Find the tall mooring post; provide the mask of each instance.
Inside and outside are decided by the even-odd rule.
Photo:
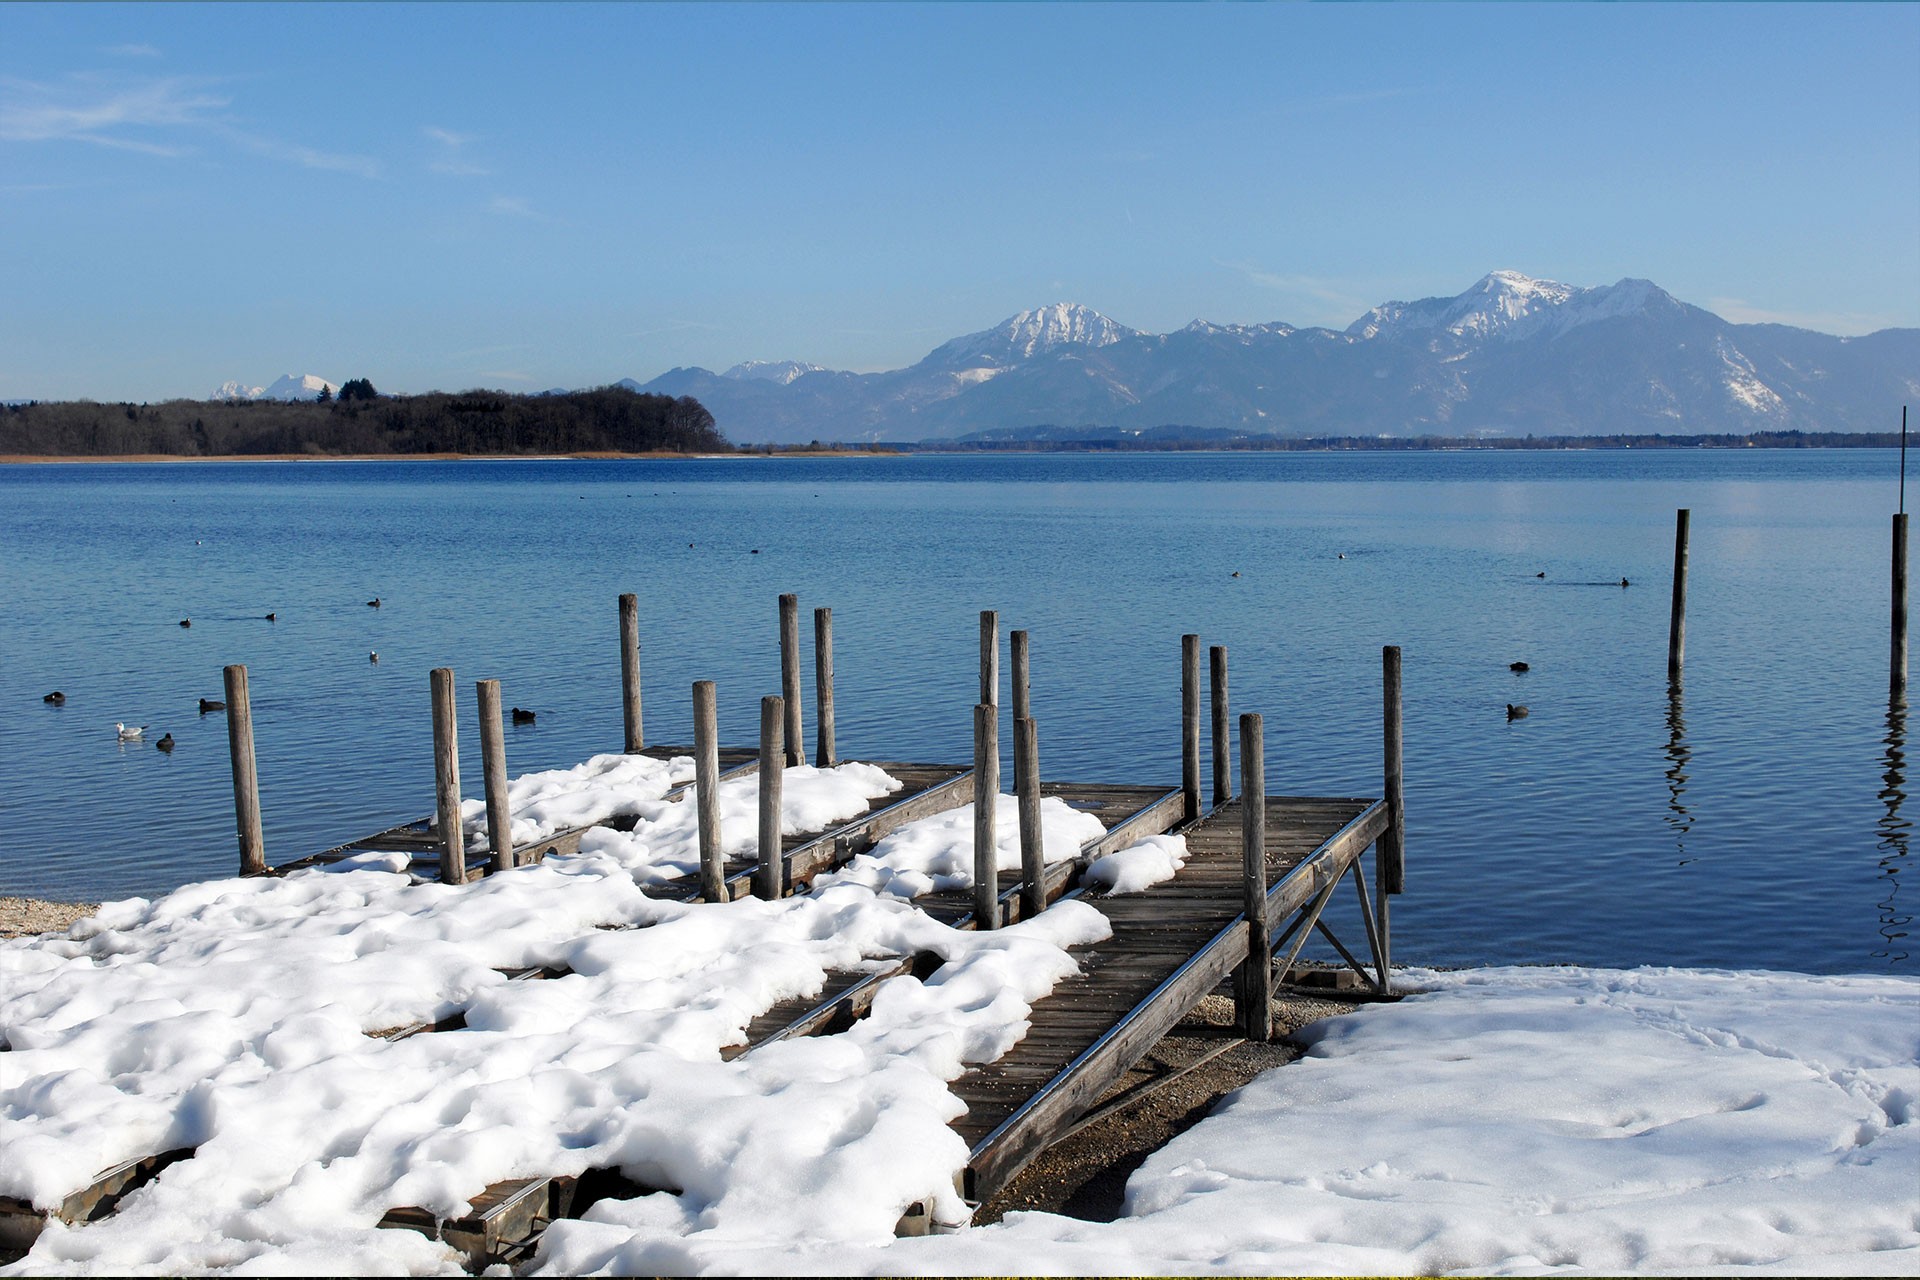
[[[792,766],[807,764],[803,732],[799,643],[798,604],[796,594],[782,594],[779,598],[779,625],[782,689],[785,711],[784,736],[786,764]]]
[[[836,760],[832,616],[830,608],[817,607],[814,612],[816,683],[816,765],[821,768],[833,767]]]
[[[637,596],[630,593],[619,596],[623,692],[624,752],[639,753],[644,747],[641,690],[640,652]]]
[[[1030,919],[1044,909],[1046,902],[1046,881],[1036,724],[1031,718],[1018,718],[1015,723],[1015,767],[1022,874],[1021,901],[1021,919]]]
[[[1216,807],[1228,802],[1232,797],[1228,673],[1228,655],[1225,646],[1210,646],[1210,689],[1213,765],[1213,803]]]
[[[716,685],[703,679],[692,684],[695,749],[695,778],[701,894],[706,902],[728,901],[718,790],[719,781]]]
[[[488,837],[491,854],[488,866],[488,875],[516,866],[511,830],[511,816],[500,685],[498,679],[476,681],[476,698],[483,762],[483,779]]]
[[[999,704],[998,693],[998,631],[997,612],[992,610],[982,610],[979,617],[980,638],[980,690],[979,703],[997,708]]]
[[[974,707],[974,806],[973,907],[977,929],[992,929],[999,927],[998,890],[997,806],[1000,788],[997,707],[984,701]]]
[[[1200,638],[1197,634],[1184,634],[1182,639],[1181,695],[1182,719],[1182,775],[1183,819],[1189,822],[1197,820],[1201,812],[1200,789],[1200,694],[1199,690]]]
[[[1269,927],[1265,835],[1264,746],[1262,716],[1250,713],[1241,715],[1242,796],[1243,907],[1246,925],[1247,956],[1237,975],[1235,987],[1240,1025],[1247,1040],[1264,1043],[1272,1039],[1272,991],[1273,977]]]
[[[1901,511],[1893,516],[1892,535],[1892,568],[1890,700],[1900,704],[1906,703],[1908,668],[1908,599],[1907,578],[1908,514]]]
[[[243,665],[230,665],[223,668],[240,864],[239,875],[262,875],[268,870],[265,856],[250,705],[247,668]]]
[[[1689,548],[1690,508],[1677,510],[1676,522],[1668,662],[1668,677],[1670,682],[1680,680],[1684,661],[1686,597]]]
[[[449,884],[464,884],[466,880],[458,755],[458,741],[453,670],[443,667],[433,669],[430,674],[438,827],[442,845],[441,880]]]
[[[781,697],[769,696],[762,698],[758,774],[759,795],[757,841],[758,862],[753,879],[755,895],[764,900],[777,900],[785,893],[781,809],[783,776],[786,754],[784,741],[785,709]]]

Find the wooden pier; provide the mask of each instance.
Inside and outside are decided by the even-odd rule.
[[[1028,856],[1021,869],[977,878],[974,888],[924,895],[915,905],[956,928],[1001,928],[1066,897],[1080,898],[1107,917],[1112,936],[1076,952],[1081,971],[1034,1005],[1027,1035],[999,1060],[975,1066],[950,1085],[968,1109],[953,1125],[970,1150],[959,1188],[976,1205],[1006,1186],[1030,1160],[1075,1127],[1198,1002],[1232,977],[1244,1035],[1270,1038],[1270,990],[1312,934],[1324,937],[1380,998],[1392,994],[1387,897],[1403,888],[1399,652],[1383,652],[1384,787],[1381,798],[1266,797],[1259,716],[1240,719],[1241,795],[1231,794],[1224,648],[1212,653],[1213,804],[1200,801],[1199,638],[1183,637],[1182,777],[1178,786],[1041,782],[1027,694],[1027,636],[1013,635],[1015,777]],[[711,853],[699,872],[647,888],[651,894],[689,901],[794,894],[911,821],[972,806],[976,832],[991,836],[997,786],[998,619],[982,615],[982,702],[976,710],[976,756],[969,765],[873,761],[904,785],[863,814],[823,830],[783,835],[777,859],[721,862]],[[528,1178],[473,1191],[471,1211],[451,1222],[406,1205],[393,1208],[380,1225],[425,1232],[456,1248],[474,1269],[528,1259],[547,1223],[583,1212],[596,1198],[647,1191],[604,1169],[578,1178]],[[261,853],[258,798],[250,795],[252,749],[243,670],[227,684],[240,695],[234,759],[243,870],[274,875],[372,852],[406,854],[411,875],[460,882],[577,850],[588,827],[559,832],[469,869],[437,818],[402,824],[268,871]],[[762,770],[762,831],[798,732],[794,698],[766,698],[759,748],[718,749],[711,740],[711,689],[695,695],[698,743],[691,749],[640,744],[637,646],[630,597],[621,601],[628,750],[664,760],[693,756],[696,768],[665,797],[672,803],[700,803],[694,772],[717,781]],[[837,1034],[863,1018],[883,982],[936,969],[938,958],[904,955],[874,959],[855,971],[831,974],[820,993],[781,1002],[754,1018],[728,1060],[791,1037]],[[49,1216],[80,1223],[109,1212],[115,1199],[191,1152],[168,1152],[120,1165],[57,1207],[0,1200],[0,1246],[26,1247]],[[1139,893],[1109,896],[1085,880],[1085,871],[1099,858],[1162,832],[1184,836],[1188,860],[1176,875]],[[1070,859],[1045,865],[1038,860],[1037,801],[1049,796],[1097,818],[1104,831]],[[1352,947],[1331,932],[1321,914],[1343,881],[1352,881],[1367,936]],[[798,691],[795,605],[782,599],[783,672],[789,696]],[[465,1023],[457,1014],[440,1022],[385,1029],[385,1038],[458,1033]],[[449,766],[457,812],[457,764],[451,740],[439,750],[442,812],[446,811]],[[934,1222],[924,1202],[901,1220],[903,1234],[964,1226]],[[829,656],[816,703],[828,727],[833,716]],[[831,654],[830,615],[816,613],[817,642]],[[504,801],[504,785],[489,754],[489,798]],[[559,976],[543,969],[508,973],[526,982]],[[831,727],[819,736],[823,764],[833,758]],[[1367,850],[1375,851],[1372,883],[1362,867]]]

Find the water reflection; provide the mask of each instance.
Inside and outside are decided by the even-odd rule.
[[[1884,944],[1870,954],[1891,964],[1909,958],[1907,940],[1912,913],[1902,910],[1898,902],[1899,876],[1909,852],[1909,832],[1913,822],[1900,814],[1907,797],[1904,785],[1907,706],[1897,698],[1890,703],[1886,719],[1883,789],[1878,793],[1886,812],[1878,820],[1879,877],[1884,881],[1885,896],[1880,900],[1878,929]]]
[[[1669,682],[1667,720],[1669,737],[1665,752],[1669,765],[1665,773],[1669,791],[1668,812],[1663,817],[1675,834],[1679,865],[1684,866],[1696,859],[1686,855],[1686,838],[1694,822],[1693,814],[1684,802],[1692,749],[1687,743],[1682,683],[1677,679]]]

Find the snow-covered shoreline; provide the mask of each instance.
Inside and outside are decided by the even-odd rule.
[[[940,1222],[966,1220],[952,1178],[968,1157],[950,1123],[963,1109],[946,1083],[1020,1041],[1033,1009],[1108,929],[1095,895],[990,934],[954,931],[914,907],[912,895],[966,883],[973,824],[954,812],[911,823],[804,895],[775,902],[680,903],[646,891],[690,865],[689,805],[665,799],[678,763],[617,756],[515,781],[516,825],[531,833],[620,812],[636,824],[562,857],[462,886],[415,882],[378,858],[276,878],[204,881],[157,899],[110,902],[60,932],[0,941],[0,1194],[51,1204],[120,1159],[194,1149],[93,1225],[51,1225],[11,1274],[272,1272],[459,1274],[459,1257],[436,1240],[377,1225],[388,1209],[413,1204],[450,1217],[499,1180],[613,1169],[655,1190],[550,1226],[530,1267],[540,1273],[1471,1273],[1730,1271],[1915,1274],[1920,1254],[1920,979],[1699,970],[1491,969],[1401,974],[1410,997],[1307,1027],[1302,1060],[1259,1076],[1134,1172],[1121,1217],[1105,1224],[1034,1212],[924,1240],[892,1236],[906,1206],[930,1201]],[[736,1057],[750,1021],[782,999],[813,996],[828,978],[917,955],[938,958],[930,976],[890,978],[863,1019],[839,1034],[775,1041]],[[898,785],[870,765],[787,771],[782,826],[806,830],[859,812]],[[1147,891],[1185,855],[1178,838],[1155,838],[1109,865],[1114,887]],[[1099,823],[1050,800],[1047,857],[1072,857]],[[464,1030],[388,1040],[371,1033],[458,1015]],[[757,783],[729,780],[722,804],[741,817],[754,807]],[[530,966],[563,976],[516,983],[502,971]],[[999,858],[1019,865],[1010,809]]]

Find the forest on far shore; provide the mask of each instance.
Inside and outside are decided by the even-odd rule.
[[[281,454],[320,456],[433,454],[538,455],[596,452],[734,452],[705,407],[693,398],[646,394],[618,386],[547,395],[516,395],[487,391],[382,397],[361,379],[342,387],[342,398],[319,401],[169,401],[156,404],[47,402],[0,406],[0,455],[105,457],[144,454],[192,457]]]

